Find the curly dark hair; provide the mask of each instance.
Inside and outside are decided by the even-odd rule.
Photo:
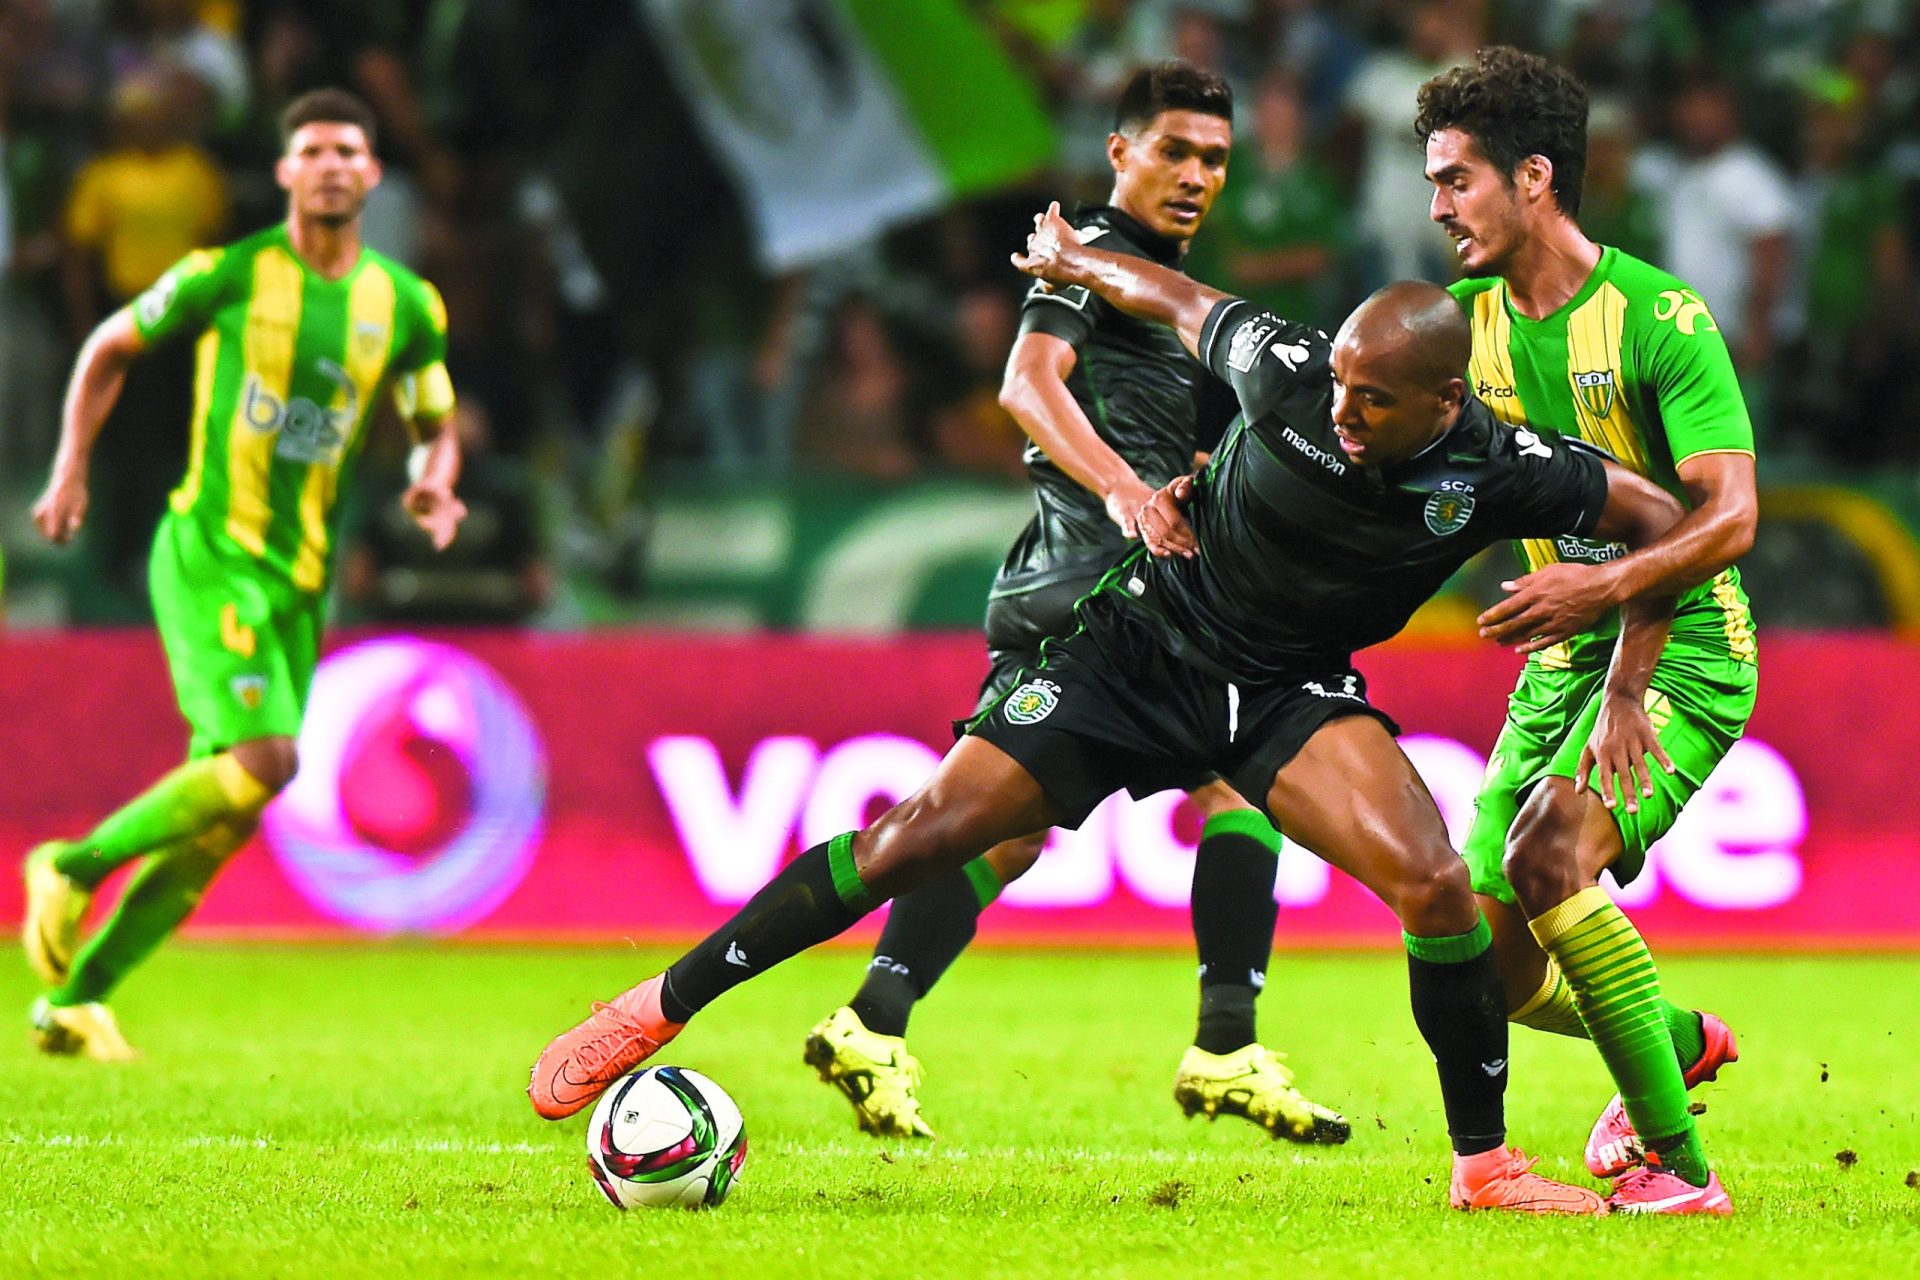
[[[1586,169],[1589,96],[1583,84],[1570,72],[1546,58],[1508,46],[1492,46],[1479,49],[1472,64],[1455,67],[1428,80],[1419,88],[1415,131],[1423,144],[1435,132],[1454,128],[1470,136],[1487,159],[1509,178],[1527,157],[1540,154],[1552,164],[1552,192],[1561,211],[1571,218],[1578,215]]]
[[[1173,60],[1142,67],[1131,75],[1120,95],[1116,112],[1115,132],[1129,133],[1149,124],[1161,113],[1170,110],[1185,110],[1219,117],[1232,123],[1233,94],[1229,83],[1218,74],[1185,61]]]
[[[355,125],[362,129],[370,149],[375,141],[376,126],[374,113],[364,100],[343,89],[328,87],[307,92],[290,103],[283,112],[279,121],[282,145],[287,146],[296,130],[307,124],[320,123]]]

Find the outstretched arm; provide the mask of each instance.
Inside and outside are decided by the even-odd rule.
[[[1180,272],[1141,259],[1092,248],[1082,243],[1073,227],[1060,214],[1057,201],[1036,218],[1025,252],[1012,255],[1012,263],[1022,271],[1055,285],[1086,287],[1126,314],[1171,327],[1188,351],[1198,356],[1202,328],[1215,306],[1232,296],[1199,284]]]
[[[132,310],[123,307],[93,329],[79,353],[64,402],[60,437],[49,479],[31,514],[41,536],[56,544],[66,544],[81,528],[87,511],[90,458],[102,428],[122,390],[128,367],[147,347],[134,322]]]

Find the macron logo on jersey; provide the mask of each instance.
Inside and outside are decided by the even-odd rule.
[[[1312,460],[1336,474],[1344,475],[1348,466],[1332,452],[1316,445],[1289,426],[1283,430],[1283,438]]]

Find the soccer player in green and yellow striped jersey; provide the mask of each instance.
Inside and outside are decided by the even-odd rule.
[[[417,441],[404,506],[438,549],[449,545],[466,510],[452,492],[461,461],[455,434],[445,427],[454,399],[445,366],[446,315],[437,291],[417,275],[360,244],[360,216],[367,194],[380,179],[371,111],[350,93],[323,89],[296,100],[281,118],[284,147],[275,175],[289,197],[285,222],[222,248],[194,251],[89,336],[72,377],[51,478],[33,513],[39,532],[57,544],[73,538],[87,514],[89,455],[132,361],[157,343],[194,342],[194,399],[190,456],[155,538],[150,569],[151,599],[182,713],[193,730],[188,760],[81,838],[43,843],[27,859],[26,951],[51,989],[34,1005],[33,1024],[42,1049],[112,1060],[132,1054],[103,1001],[121,978],[187,917],[224,861],[250,837],[262,809],[294,776],[295,742],[314,669],[339,525],[338,498],[380,396],[391,389]],[[92,892],[115,867],[143,859],[113,917],[81,946],[77,934]]]
[[[1424,140],[1433,216],[1453,238],[1464,279],[1452,289],[1472,320],[1471,383],[1496,416],[1584,439],[1672,491],[1690,511],[1667,535],[1640,551],[1571,537],[1522,544],[1528,570],[1481,619],[1482,633],[1529,653],[1488,771],[1464,853],[1497,938],[1515,1020],[1593,1039],[1620,1089],[1588,1141],[1587,1164],[1596,1175],[1618,1176],[1611,1204],[1625,1212],[1730,1213],[1732,1204],[1705,1160],[1685,1092],[1735,1056],[1725,1023],[1665,1001],[1646,943],[1597,882],[1603,869],[1625,884],[1746,726],[1758,679],[1753,624],[1733,561],[1751,545],[1757,511],[1752,429],[1725,344],[1703,298],[1663,270],[1587,239],[1576,222],[1585,164],[1588,94],[1575,78],[1543,57],[1494,47],[1421,87],[1416,132]],[[1614,607],[1632,598],[1674,601],[1672,613],[1641,609],[1624,629]]]

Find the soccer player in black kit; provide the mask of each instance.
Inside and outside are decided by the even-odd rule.
[[[1251,796],[1302,845],[1359,880],[1396,913],[1403,929],[1414,1018],[1435,1059],[1453,1155],[1448,1202],[1456,1208],[1601,1215],[1607,1203],[1593,1190],[1548,1180],[1505,1137],[1508,1023],[1489,930],[1431,796],[1393,739],[1393,724],[1369,704],[1352,652],[1390,637],[1473,553],[1502,540],[1571,534],[1645,547],[1680,520],[1681,507],[1662,490],[1578,443],[1498,421],[1467,389],[1470,324],[1445,290],[1419,281],[1387,286],[1351,314],[1334,338],[1193,282],[1174,270],[1085,244],[1054,209],[1042,215],[1017,266],[1058,285],[1088,287],[1124,312],[1165,324],[1239,397],[1243,413],[1198,478],[1179,477],[1155,494],[1138,518],[1146,545],[1127,553],[1076,610],[1077,631],[1052,642],[1006,698],[976,718],[923,787],[868,826],[805,850],[726,923],[667,969],[608,1001],[550,1043],[532,1070],[528,1096],[542,1117],[571,1115],[671,1040],[697,1011],[740,982],[847,928],[880,902],[961,866],[1001,841],[1081,819],[1118,787],[1144,795],[1208,767]],[[1608,682],[1637,707],[1664,637],[1672,600],[1631,601]],[[1622,772],[1654,747],[1645,716],[1625,716],[1595,749],[1601,768]]]
[[[996,705],[1038,660],[1041,641],[1073,631],[1073,604],[1094,587],[1135,536],[1135,516],[1157,488],[1192,469],[1196,452],[1210,450],[1238,406],[1228,388],[1205,374],[1169,329],[1116,311],[1088,290],[1035,284],[1027,297],[1000,398],[1031,439],[1025,455],[1037,511],[1009,552],[989,596],[985,621],[990,663],[977,710]],[[1347,1121],[1298,1092],[1288,1067],[1257,1039],[1254,1006],[1268,967],[1277,914],[1273,893],[1280,838],[1266,818],[1224,782],[1197,770],[1182,780],[1203,820],[1192,888],[1192,915],[1201,969],[1197,1036],[1178,1066],[1173,1095],[1189,1114],[1239,1115],[1294,1141],[1338,1143],[1350,1136]],[[1047,836],[1041,832],[1008,841],[895,901],[858,993],[811,1030],[805,1058],[852,1103],[861,1129],[885,1136],[932,1137],[919,1105],[920,1065],[904,1041],[910,1012],[973,938],[979,913],[1038,858]],[[1225,180],[1231,137],[1231,89],[1221,77],[1189,64],[1172,61],[1136,71],[1120,95],[1108,155],[1115,175],[1110,204],[1078,211],[1072,220],[1087,243],[1176,268]]]

